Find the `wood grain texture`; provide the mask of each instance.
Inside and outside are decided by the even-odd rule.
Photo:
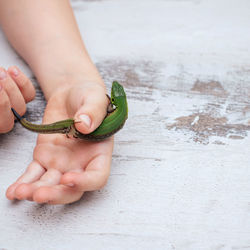
[[[5,190],[24,170],[31,159],[36,135],[25,130],[17,123],[13,132],[0,136],[0,168],[1,172],[0,205],[0,249],[63,249],[148,249],[207,250],[250,249],[250,156],[249,152],[250,140],[249,134],[250,126],[250,3],[246,0],[209,0],[157,0],[133,1],[119,0],[87,1],[73,0],[72,4],[82,34],[88,49],[109,88],[113,80],[118,80],[125,86],[129,105],[129,118],[124,128],[116,135],[111,175],[105,188],[100,191],[86,193],[80,201],[70,205],[62,206],[39,205],[28,202],[9,202],[4,196]],[[0,39],[1,65],[6,66],[17,64],[32,78],[30,70],[9,46],[1,32]],[[30,120],[39,122],[46,103],[38,86],[36,100],[29,104],[27,115]]]

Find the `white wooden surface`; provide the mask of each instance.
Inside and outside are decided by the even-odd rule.
[[[9,202],[5,197],[5,190],[24,170],[31,159],[36,137],[33,133],[27,132],[18,125],[8,134],[0,136],[0,249],[11,250],[42,249],[103,249],[129,249],[242,250],[250,249],[250,110],[250,2],[245,0],[121,0],[85,1],[75,0],[72,4],[85,42],[92,57],[109,87],[112,80],[117,79],[125,85],[129,103],[129,119],[123,130],[117,135],[113,158],[111,175],[107,186],[102,190],[85,194],[80,201],[70,205],[62,206],[39,205],[29,202]],[[0,64],[6,67],[17,63],[29,76],[33,77],[29,69],[10,47],[1,32],[0,37]],[[32,120],[38,122],[46,104],[38,88],[36,100],[29,104],[27,116]]]

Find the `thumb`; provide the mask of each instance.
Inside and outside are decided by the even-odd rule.
[[[77,122],[75,125],[77,130],[83,134],[87,134],[92,132],[101,124],[107,113],[107,107],[109,103],[109,101],[105,93],[104,92],[98,93],[99,92],[95,92],[85,97],[84,96],[84,101],[81,103],[83,103],[79,108],[76,113],[74,118]]]

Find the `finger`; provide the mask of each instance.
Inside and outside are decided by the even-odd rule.
[[[6,69],[0,68],[1,84],[2,88],[3,87],[7,94],[9,98],[11,106],[21,115],[23,115],[26,111],[26,106],[25,101],[21,93],[16,84],[5,70]]]
[[[51,186],[56,185],[60,182],[61,174],[58,170],[54,169],[50,169],[46,171],[39,180],[32,183],[24,184],[19,185],[16,189],[15,192],[15,197],[20,200],[24,200],[25,199],[29,200],[33,200],[34,193],[41,187],[46,186]]]
[[[13,128],[14,124],[14,117],[11,111],[11,106],[8,95],[7,94],[3,88],[1,84],[1,78],[0,81],[0,134],[3,133],[5,133],[9,131]],[[1,75],[1,71],[0,73]]]
[[[105,117],[107,113],[107,107],[109,103],[109,101],[103,89],[103,87],[98,87],[91,89],[87,89],[87,91],[82,92],[82,96],[81,97],[82,101],[75,115],[75,120],[80,121],[79,123],[76,123],[76,128],[81,132],[86,134],[91,132],[95,130],[101,123]]]
[[[19,68],[15,66],[11,66],[10,68],[9,66],[8,72],[12,79],[14,80],[18,87],[24,98],[26,103],[32,101],[35,97],[35,89],[32,83],[29,79]]]
[[[61,181],[60,183],[68,186],[73,188],[77,190],[86,191],[91,191],[101,189],[106,183],[107,182],[110,171],[111,158],[106,155],[99,155],[90,162],[86,169],[81,172],[70,172],[66,173],[62,176]]]
[[[45,170],[38,162],[34,161],[30,163],[26,170],[24,174],[19,177],[16,182],[11,185],[7,190],[6,193],[6,197],[11,200],[15,199],[15,191],[17,187],[23,183],[31,183],[40,179],[40,177],[44,174]]]
[[[80,191],[77,191],[63,185],[57,185],[55,186],[45,187],[41,187],[35,191],[33,198],[33,200],[39,203],[59,204],[66,204],[71,203],[80,199],[84,192]]]

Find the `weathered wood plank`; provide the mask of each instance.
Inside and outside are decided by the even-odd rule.
[[[175,0],[117,1],[86,1],[74,0],[72,4],[83,36],[90,53],[108,86],[116,79],[122,82],[126,88],[129,104],[129,118],[124,129],[117,134],[110,179],[106,187],[100,191],[88,193],[77,203],[65,206],[57,206],[39,205],[28,202],[17,202],[11,203],[5,199],[4,194],[7,187],[25,168],[31,159],[36,135],[25,130],[17,124],[12,132],[0,136],[1,201],[0,206],[1,212],[0,222],[1,227],[0,248],[6,249],[179,249],[191,250],[196,249],[250,249],[250,169],[249,138],[250,118],[250,33],[250,5],[247,0],[235,1]],[[0,34],[1,65],[6,66],[17,63],[29,76],[33,77],[29,69],[7,44],[4,37]],[[45,101],[38,86],[36,101],[28,105],[27,115],[30,120],[40,122],[45,105]]]

